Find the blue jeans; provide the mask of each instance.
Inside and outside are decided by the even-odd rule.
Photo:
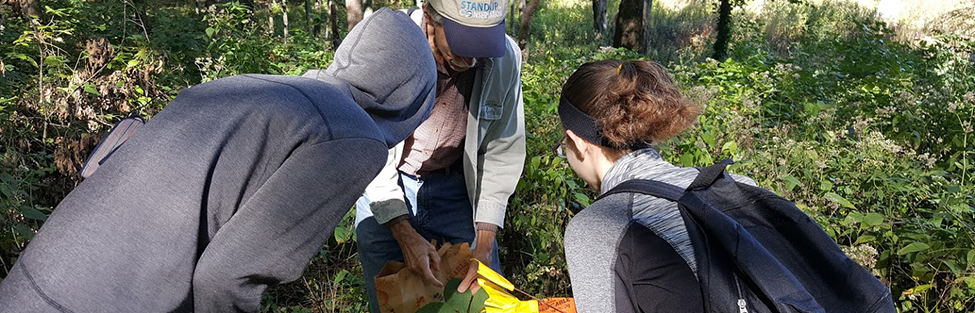
[[[416,231],[428,241],[435,239],[438,243],[447,242],[454,244],[466,242],[472,245],[476,237],[473,220],[473,214],[466,188],[463,170],[456,167],[452,169],[440,170],[418,177],[400,173],[400,185],[404,191],[406,203],[409,210],[409,220]],[[378,223],[374,217],[370,216],[357,222],[356,229],[358,253],[362,266],[371,311],[375,313],[379,312],[374,279],[388,261],[405,261],[401,249],[388,227]],[[367,214],[370,200],[363,195],[357,202],[357,214]],[[492,268],[500,273],[500,265],[496,243],[493,249]]]

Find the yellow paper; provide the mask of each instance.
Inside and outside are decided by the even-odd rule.
[[[542,307],[537,300],[530,300],[522,301],[507,292],[515,289],[512,283],[480,262],[478,260],[478,274],[482,277],[477,278],[477,282],[488,295],[483,312],[490,313],[546,313],[550,312],[555,313],[561,312],[568,313],[575,313],[574,303],[571,298],[562,298],[550,299],[541,300],[550,305]]]
[[[511,291],[515,290],[513,284],[498,273],[494,271],[489,267],[478,260],[478,268],[477,272],[480,276],[497,285],[504,288],[506,290]],[[472,258],[473,261],[477,259]]]

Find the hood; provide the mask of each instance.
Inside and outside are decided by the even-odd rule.
[[[339,46],[335,54],[333,63],[323,72],[316,70],[310,71],[303,76],[321,79],[332,77],[348,84],[354,99],[373,119],[381,131],[388,146],[392,147],[407,138],[427,117],[433,105],[436,85],[436,68],[431,49],[425,36],[412,20],[404,13],[383,8],[363,20],[354,27]]]

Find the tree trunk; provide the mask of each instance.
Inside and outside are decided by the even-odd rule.
[[[592,0],[595,35],[595,41],[601,45],[605,45],[609,38],[608,34],[607,11],[608,0]]]
[[[714,46],[714,52],[713,59],[720,61],[724,61],[727,57],[728,44],[730,37],[731,27],[730,23],[732,7],[730,0],[720,0],[719,11],[719,15],[717,23],[717,29],[716,40]]]
[[[356,24],[362,20],[363,16],[363,9],[362,0],[346,0],[345,3],[346,7],[348,27],[347,30],[350,30],[355,27]]]
[[[315,13],[312,22],[313,26],[312,31],[313,35],[317,37],[321,34],[321,22],[322,22],[321,18],[322,7],[323,9],[322,2],[325,0],[314,0],[314,11]]]
[[[306,24],[309,28],[308,31],[313,34],[314,34],[313,25],[314,25],[312,16],[312,1],[314,0],[305,0],[304,2],[305,16]]]
[[[616,28],[613,43],[613,47],[624,47],[634,51],[641,51],[641,45],[645,31],[644,14],[645,7],[648,14],[651,0],[621,0],[615,24]]]
[[[342,39],[340,35],[338,23],[337,4],[337,0],[328,0],[329,6],[329,12],[330,26],[329,37],[333,44],[332,48],[335,49],[340,44]]]
[[[269,35],[274,36],[275,32],[273,6],[276,2],[276,0],[272,0],[267,4],[268,6],[268,31]]]
[[[9,2],[12,6],[14,11],[20,13],[22,17],[28,18],[33,17],[39,17],[40,15],[39,5],[38,4],[39,0],[10,0]]]
[[[289,37],[289,20],[288,11],[287,0],[282,0],[282,10],[283,30],[283,34],[286,39]]]
[[[644,55],[647,55],[649,51],[651,36],[650,31],[651,25],[650,21],[651,17],[652,4],[652,0],[644,0],[643,4],[642,17],[642,32],[640,42],[640,47],[639,52]]]
[[[523,52],[523,58],[527,58],[528,56],[529,35],[530,31],[531,21],[540,4],[540,0],[532,0],[528,2],[522,14],[520,23],[519,40],[518,42]]]

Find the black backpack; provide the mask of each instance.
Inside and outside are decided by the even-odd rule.
[[[789,201],[767,190],[734,181],[724,170],[732,161],[726,160],[703,169],[687,189],[652,180],[627,180],[604,194],[600,198],[617,193],[641,193],[677,202],[695,253],[698,277],[701,286],[705,312],[757,313],[764,312],[896,312],[889,289],[868,271],[845,255],[835,241],[824,232],[821,227]]]

